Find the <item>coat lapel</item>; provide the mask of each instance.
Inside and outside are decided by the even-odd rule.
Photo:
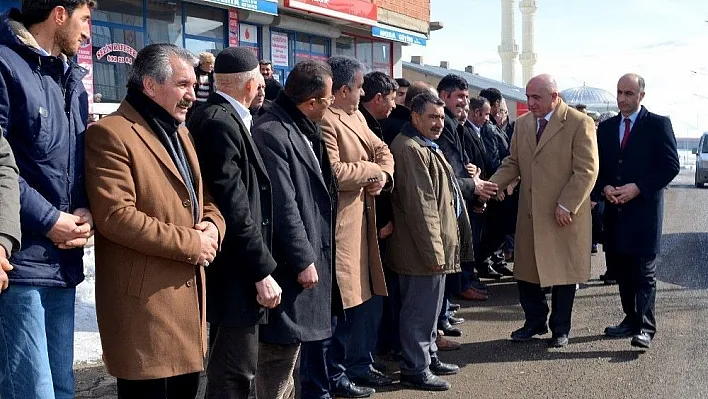
[[[197,198],[200,203],[200,212],[203,212],[203,189],[201,173],[193,142],[186,127],[180,126],[178,131],[187,160],[189,162],[194,180],[195,187],[197,191]],[[202,215],[199,215],[198,220],[202,220]]]
[[[147,123],[130,104],[124,101],[119,107],[118,112],[122,114],[125,118],[133,122],[132,128],[156,157],[182,184],[186,186],[174,162],[158,137],[149,127]]]
[[[568,110],[568,106],[564,102],[560,101],[554,112],[535,149],[534,155],[536,155],[564,126]],[[537,132],[534,127],[534,132]],[[536,122],[535,118],[533,122]]]
[[[359,139],[369,155],[372,159],[374,153],[367,138],[362,131],[362,124],[358,123],[357,122],[357,126],[352,126],[353,121],[354,123],[356,117],[348,114],[342,110],[332,107],[328,109],[337,115],[341,123],[354,133]]]

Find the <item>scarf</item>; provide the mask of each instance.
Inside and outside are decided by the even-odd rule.
[[[149,127],[158,137],[169,154],[187,187],[192,205],[192,210],[195,224],[199,222],[199,205],[195,188],[195,183],[190,166],[186,158],[182,144],[179,138],[178,131],[180,123],[162,107],[156,103],[141,91],[133,87],[129,87],[127,93],[125,100],[134,108],[147,123]]]

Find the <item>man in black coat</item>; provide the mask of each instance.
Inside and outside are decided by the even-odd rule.
[[[663,213],[663,190],[679,172],[680,167],[674,133],[669,118],[650,113],[640,104],[645,94],[645,80],[636,74],[626,74],[617,83],[617,100],[621,114],[601,123],[598,130],[598,142],[600,167],[595,192],[605,196],[606,202],[604,213],[604,246],[608,268],[617,278],[625,319],[618,325],[605,328],[605,334],[612,337],[632,337],[631,345],[648,349],[656,331],[656,323],[654,314],[656,290],[656,257],[660,250]]]
[[[224,238],[221,252],[207,271],[207,319],[210,324],[210,358],[207,370],[207,398],[217,397],[246,398],[252,394],[258,358],[258,325],[267,321],[267,308],[275,308],[280,302],[281,288],[271,275],[276,270],[276,262],[271,253],[273,211],[270,182],[265,166],[251,137],[251,117],[248,108],[256,94],[257,88],[264,81],[258,70],[258,61],[250,51],[242,48],[228,48],[217,56],[215,64],[215,78],[219,90],[211,94],[205,104],[194,112],[187,126],[193,134],[204,179],[225,219],[228,233]]]
[[[274,398],[285,392],[277,389],[287,384],[292,375],[299,349],[302,399],[330,397],[328,376],[325,358],[325,349],[332,332],[332,315],[341,314],[343,307],[334,275],[334,227],[337,205],[337,184],[317,122],[321,119],[332,101],[332,72],[328,65],[319,61],[309,60],[298,63],[290,73],[284,89],[259,118],[254,133],[254,138],[270,173],[273,190],[274,220],[274,236],[273,253],[279,265],[274,274],[283,288],[282,304],[271,312],[268,324],[261,327],[261,362],[258,367],[265,371],[258,376],[258,397]]]
[[[275,79],[273,73],[273,69],[272,62],[268,60],[261,60],[259,63],[260,68],[260,72],[263,76],[265,81],[265,99],[270,101],[274,100],[279,92],[283,88],[279,81]]]

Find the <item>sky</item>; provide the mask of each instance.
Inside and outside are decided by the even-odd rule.
[[[535,20],[535,49],[538,59],[534,74],[549,73],[556,78],[560,90],[583,85],[601,88],[615,94],[617,80],[623,73],[632,72],[638,73],[646,79],[646,95],[643,103],[650,111],[671,117],[675,133],[680,137],[697,137],[708,128],[708,17],[708,0],[537,0],[538,9]],[[476,73],[486,77],[501,80],[501,62],[496,48],[501,42],[501,0],[431,0],[431,21],[440,21],[445,26],[442,30],[431,32],[427,46],[405,46],[402,59],[409,61],[412,55],[422,55],[424,64],[439,65],[440,61],[449,61],[451,69],[463,70],[466,65],[474,65]],[[516,42],[521,50],[521,15],[516,0]],[[515,85],[521,85],[522,69],[517,60]]]

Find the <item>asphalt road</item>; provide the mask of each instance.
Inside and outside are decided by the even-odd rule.
[[[602,253],[593,257],[593,279],[578,292],[575,303],[570,345],[561,349],[549,349],[542,338],[526,343],[511,343],[508,335],[523,323],[523,314],[518,302],[516,285],[508,279],[490,283],[490,300],[484,303],[460,302],[463,306],[458,315],[468,320],[460,326],[464,336],[456,339],[463,344],[460,351],[440,353],[441,360],[461,365],[461,372],[457,376],[446,377],[453,387],[450,391],[438,393],[423,392],[404,389],[397,384],[373,396],[393,399],[446,398],[453,399],[483,397],[487,399],[544,398],[708,398],[708,269],[708,204],[708,189],[693,188],[693,175],[684,171],[666,192],[663,250],[658,267],[657,320],[659,330],[650,350],[642,351],[631,347],[628,339],[613,340],[604,338],[602,332],[605,326],[618,323],[623,318],[617,286],[605,286],[596,279],[605,269]],[[77,370],[77,386],[80,398],[112,398],[115,391],[112,379],[100,367]]]

